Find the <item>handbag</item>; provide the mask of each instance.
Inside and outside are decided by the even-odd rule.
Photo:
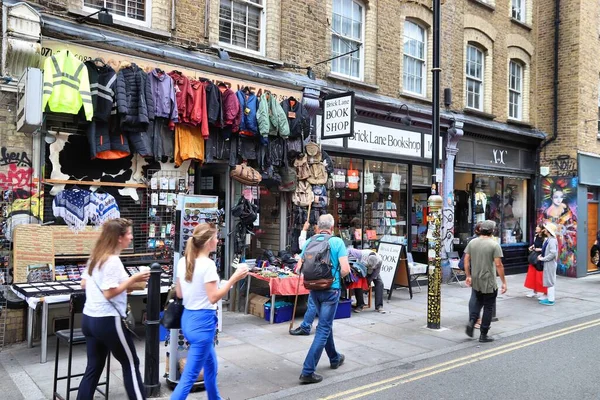
[[[131,305],[127,304],[127,311],[125,316],[123,316],[113,302],[107,299],[107,300],[115,310],[121,319],[123,325],[135,338],[140,339],[138,335],[134,332],[135,324],[135,320],[132,315],[130,306]],[[103,292],[100,287],[95,280],[95,279],[90,276],[91,279],[95,284],[102,294]]]
[[[374,193],[375,191],[375,186],[373,174],[370,171],[368,163],[367,164],[366,169],[364,173],[364,183],[363,181],[364,187],[364,193]]]
[[[401,175],[400,175],[398,166],[396,165],[393,174],[392,172],[389,188],[392,191],[400,191],[401,187]]]
[[[167,301],[164,310],[163,315],[160,321],[161,325],[167,329],[181,329],[181,320],[184,309],[182,299],[180,299],[174,294],[175,290],[172,289],[167,297]]]
[[[261,174],[253,168],[248,166],[245,163],[240,165],[236,165],[234,169],[230,171],[230,177],[233,179],[246,185],[253,186],[257,185],[261,182],[262,178]]]
[[[348,178],[348,189],[350,189],[354,190],[358,189],[359,179],[360,181],[359,175],[359,171],[354,169],[353,168],[352,160],[350,160],[350,163],[349,168],[347,172]]]
[[[534,266],[538,263],[538,259],[537,258],[539,254],[539,253],[535,251],[531,251],[528,256],[528,263]]]
[[[346,169],[336,168],[335,167],[333,175],[334,187],[337,189],[342,189],[346,188]]]

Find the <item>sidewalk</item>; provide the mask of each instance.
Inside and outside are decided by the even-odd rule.
[[[427,293],[425,286],[420,293],[417,288],[411,301],[406,289],[395,290],[390,302],[385,302],[386,315],[369,310],[353,315],[350,319],[336,320],[334,330],[337,350],[346,355],[346,362],[340,370],[330,370],[326,354],[322,356],[319,372],[325,376],[325,381],[342,380],[378,370],[479,344],[467,338],[464,332],[470,289],[444,283],[442,287],[442,329],[438,331],[426,330]],[[217,350],[219,361],[219,384],[222,397],[234,400],[258,397],[274,399],[301,393],[303,389],[298,383],[302,363],[314,336],[293,337],[288,334],[289,323],[271,325],[254,316],[237,313],[224,313],[224,332],[220,335]],[[566,321],[600,313],[600,275],[590,276],[582,279],[558,278],[556,306],[550,307],[541,306],[535,299],[525,298],[524,275],[507,276],[508,293],[498,298],[497,311],[498,322],[493,323],[490,333],[497,338],[506,337]],[[39,347],[29,349],[23,344],[7,347],[0,353],[0,384],[3,388],[2,398],[6,400],[50,399],[52,392],[55,340],[50,339],[47,364],[39,364]],[[120,366],[114,359],[111,365],[110,399],[125,399]],[[84,371],[86,359],[85,347],[74,347],[73,371]],[[171,392],[162,378],[166,349],[161,342],[161,379],[163,398],[168,398]],[[143,364],[144,343],[138,341],[138,354]],[[190,395],[189,399],[206,399],[204,391]],[[66,361],[61,361],[61,366],[66,367]],[[302,320],[297,318],[295,326]]]

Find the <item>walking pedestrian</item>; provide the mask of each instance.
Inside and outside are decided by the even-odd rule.
[[[247,267],[239,266],[228,281],[226,281],[219,287],[219,277],[214,261],[209,258],[210,253],[216,251],[218,240],[216,224],[208,223],[203,223],[196,226],[186,245],[185,257],[180,259],[177,266],[177,277],[176,290],[177,296],[183,299],[184,310],[181,323],[183,333],[190,345],[185,366],[180,381],[171,396],[171,400],[179,400],[186,399],[200,372],[204,369],[204,382],[209,400],[221,400],[217,385],[217,361],[214,344],[217,327],[217,302],[224,297],[235,283],[248,275]]]
[[[145,390],[139,369],[139,361],[130,331],[123,326],[122,318],[127,314],[127,292],[135,283],[148,281],[150,275],[150,271],[140,272],[129,277],[119,257],[122,250],[128,247],[133,238],[131,221],[121,218],[106,221],[103,225],[101,233],[92,251],[82,278],[81,286],[85,288],[86,300],[83,311],[82,331],[86,338],[87,358],[87,366],[78,390],[77,400],[88,400],[93,398],[109,352],[120,362],[123,372],[123,379],[128,399],[135,400],[145,399]]]
[[[524,284],[525,287],[532,290],[526,296],[530,298],[536,297],[542,300],[546,298],[547,289],[543,285],[543,264],[536,259],[541,253],[544,240],[543,230],[544,228],[543,224],[538,224],[535,229],[534,243],[529,247],[529,251],[535,253],[535,263],[530,263]]]
[[[495,340],[488,335],[498,292],[498,288],[496,280],[496,270],[502,282],[501,293],[505,293],[507,288],[502,261],[503,254],[500,245],[492,236],[496,226],[495,221],[487,220],[480,225],[480,235],[469,243],[465,250],[465,261],[466,285],[472,287],[472,293],[476,300],[469,303],[469,322],[466,328],[466,333],[469,337],[473,337],[474,326],[483,308],[483,314],[480,329],[479,343],[491,342]]]
[[[334,217],[330,214],[320,215],[318,222],[319,234],[312,236],[307,242],[302,252],[299,267],[305,262],[307,256],[323,259],[324,254],[307,254],[307,250],[310,246],[310,242],[328,240],[329,259],[331,272],[333,279],[330,287],[322,290],[311,290],[309,295],[314,303],[319,320],[313,342],[305,359],[302,371],[299,379],[301,383],[309,384],[321,382],[324,377],[314,372],[324,349],[329,357],[331,369],[336,369],[344,363],[345,358],[343,354],[338,353],[335,347],[333,335],[333,321],[339,300],[341,287],[341,279],[350,272],[350,268],[345,244],[341,238],[331,236],[334,228]]]
[[[556,237],[556,232],[557,228],[555,224],[551,223],[545,223],[543,232],[546,238],[542,246],[542,250],[541,255],[537,257],[539,261],[543,262],[543,285],[547,290],[547,298],[539,301],[540,304],[550,306],[554,305],[555,301],[555,291],[556,275],[558,252],[558,243]]]

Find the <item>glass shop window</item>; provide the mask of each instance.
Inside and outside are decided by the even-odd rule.
[[[413,166],[412,171],[412,181],[413,185],[412,189],[411,206],[410,248],[412,252],[423,253],[427,251],[427,221],[428,209],[427,200],[430,194],[431,189],[431,168],[422,166]]]
[[[503,233],[502,242],[508,244],[520,243],[528,241],[526,235],[527,228],[527,181],[523,179],[514,179],[504,178],[504,194],[503,217]]]
[[[363,159],[333,156],[332,160],[334,168],[333,177],[333,187],[328,191],[329,203],[326,211],[334,216],[336,232],[344,241],[348,245],[359,248],[362,247],[362,227],[363,207],[361,199],[363,173]]]

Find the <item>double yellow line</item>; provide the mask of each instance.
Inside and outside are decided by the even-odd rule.
[[[591,321],[579,324],[507,344],[438,364],[386,379],[325,397],[321,400],[330,400],[343,398],[345,400],[351,400],[360,398],[395,387],[467,365],[473,363],[510,352],[536,344],[587,329],[600,326],[600,319],[596,319]]]

